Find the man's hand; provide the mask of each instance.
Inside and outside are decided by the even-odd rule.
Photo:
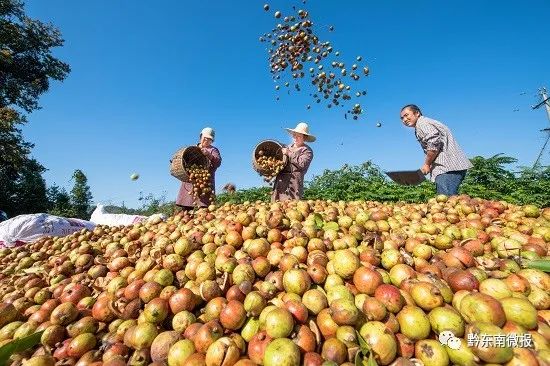
[[[288,152],[287,148],[282,148],[281,151],[283,155],[287,155],[288,153]]]
[[[439,151],[435,150],[428,150],[426,154],[426,157],[423,165],[421,168],[422,173],[426,175],[432,171],[432,167],[433,163],[436,159],[439,154]]]
[[[430,165],[424,164],[421,168],[422,173],[426,175],[431,172],[432,169]]]

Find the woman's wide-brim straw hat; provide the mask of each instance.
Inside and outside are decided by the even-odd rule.
[[[315,136],[310,134],[309,131],[309,127],[307,123],[301,122],[297,124],[297,126],[293,129],[289,128],[285,128],[288,132],[292,132],[301,134],[305,136],[305,140],[309,142],[313,142],[317,139],[316,138]]]

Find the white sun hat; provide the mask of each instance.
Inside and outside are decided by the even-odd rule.
[[[208,127],[205,127],[201,132],[201,136],[209,138],[214,142],[215,132],[212,128]]]
[[[301,122],[297,124],[297,126],[293,129],[289,128],[285,128],[287,131],[292,132],[303,134],[305,136],[305,140],[309,142],[314,142],[317,138],[309,133],[309,128],[308,124],[304,122]]]

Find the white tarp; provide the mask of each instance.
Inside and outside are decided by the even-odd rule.
[[[162,220],[166,220],[166,216],[163,214],[156,214],[149,216],[136,215],[120,214],[115,214],[107,213],[103,205],[98,204],[96,208],[93,212],[91,216],[90,221],[97,225],[119,226],[120,225],[126,226],[145,221],[150,221],[154,219],[159,218]]]
[[[0,223],[0,247],[12,247],[21,245],[32,242],[46,236],[66,236],[85,228],[91,230],[95,227],[95,224],[89,221],[73,218],[66,218],[42,213],[38,214],[34,214],[20,215]]]

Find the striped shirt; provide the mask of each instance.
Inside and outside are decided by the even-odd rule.
[[[415,134],[425,154],[429,150],[435,150],[440,152],[432,165],[433,167],[431,174],[431,181],[434,181],[437,176],[443,173],[454,171],[467,170],[473,166],[454,138],[449,128],[440,122],[423,116],[420,116],[415,126]]]

